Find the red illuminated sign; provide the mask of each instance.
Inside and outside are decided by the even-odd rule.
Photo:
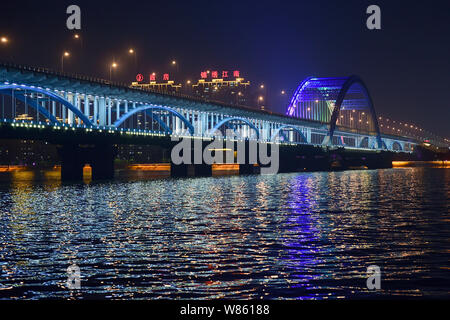
[[[150,81],[156,81],[156,75],[152,73],[151,75],[150,73]]]
[[[238,70],[234,70],[236,71],[233,71],[233,76],[237,78],[238,77],[240,77],[240,72]]]
[[[222,78],[228,78],[228,71],[222,71]]]
[[[214,78],[218,78],[218,71],[212,71],[211,73],[211,77]]]
[[[163,74],[163,79],[164,81],[168,81],[169,79],[169,74],[165,73],[167,74]]]
[[[200,76],[201,76],[202,79],[206,79],[207,77],[207,72],[205,71],[206,72],[201,72]]]
[[[136,77],[136,80],[139,82],[143,81],[144,77],[142,74],[138,74]]]

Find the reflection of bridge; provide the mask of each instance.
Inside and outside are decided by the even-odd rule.
[[[244,139],[256,139],[262,142],[335,146],[357,149],[384,149],[396,151],[411,151],[415,141],[397,136],[381,136],[374,107],[367,89],[358,77],[340,78],[307,78],[298,88],[285,115],[211,102],[185,96],[167,95],[112,85],[107,82],[74,77],[69,77],[43,70],[2,65],[0,69],[1,118],[6,122],[11,122],[17,125],[41,125],[55,127],[73,127],[155,135],[172,135],[202,137],[212,137],[229,132]]]

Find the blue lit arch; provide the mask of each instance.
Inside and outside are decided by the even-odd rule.
[[[246,124],[253,129],[254,129],[258,140],[260,135],[258,128],[254,125],[248,120],[244,118],[237,117],[233,117],[231,118],[227,118],[222,120],[214,126],[214,128],[210,130],[211,134],[213,134],[217,131],[218,131],[220,127],[229,122],[234,121],[238,121],[242,122]]]
[[[353,105],[361,110],[367,109],[373,123],[373,128],[375,131],[378,148],[382,148],[383,146],[375,109],[371,97],[367,88],[361,79],[355,75],[350,77],[318,78],[310,77],[306,79],[299,85],[292,98],[287,110],[287,115],[300,118],[311,121],[317,121],[323,123],[328,123],[329,129],[327,135],[323,140],[323,144],[327,145],[332,143],[334,133],[339,115],[341,110],[348,110],[348,105]],[[352,98],[346,97],[347,93],[350,96],[357,94],[358,98]]]
[[[359,77],[355,76],[351,76],[343,84],[335,103],[335,107],[332,114],[329,127],[329,131],[327,136],[324,142],[324,144],[330,143],[332,141],[334,133],[336,126],[337,119],[343,102],[347,93],[351,87],[355,84],[359,84],[362,88],[362,92],[365,96],[372,116],[372,120],[374,123],[378,148],[383,148],[380,131],[375,110],[372,99],[368,90],[364,83]]]
[[[191,134],[194,134],[194,128],[192,124],[181,114],[175,110],[164,106],[149,105],[145,105],[133,109],[127,113],[123,115],[117,120],[114,123],[114,127],[118,127],[126,120],[135,114],[141,112],[145,112],[162,125],[163,128],[171,135],[172,131],[164,122],[160,120],[158,116],[152,113],[148,113],[148,111],[153,110],[157,110],[166,111],[179,118],[186,126]]]
[[[391,150],[394,151],[403,151],[402,145],[398,142],[396,141],[395,140],[392,144]]]
[[[275,141],[274,140],[279,134],[282,130],[287,129],[292,129],[298,133],[302,139],[303,141],[301,142],[307,143],[307,139],[304,135],[302,131],[298,128],[294,126],[287,125],[283,125],[275,130],[273,134],[272,133],[271,141]]]
[[[11,84],[7,85],[0,86],[0,92],[5,93],[12,96],[12,91],[17,89],[29,91],[35,93],[39,93],[49,97],[53,101],[59,102],[72,112],[87,126],[94,126],[93,124],[82,112],[69,102],[60,96],[50,91],[39,88],[15,84]],[[48,111],[32,101],[27,99],[26,102],[27,104],[35,109],[44,116],[52,123],[60,123],[55,117],[51,115]],[[14,97],[25,103],[25,98],[21,95],[14,95]],[[11,90],[11,93],[7,92]]]

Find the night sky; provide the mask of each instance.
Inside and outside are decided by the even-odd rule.
[[[0,48],[0,59],[17,63],[59,69],[62,50],[70,50],[71,56],[65,64],[65,71],[109,78],[109,64],[114,58],[119,64],[119,69],[113,80],[130,83],[136,73],[133,59],[126,52],[131,46],[137,50],[138,71],[146,75],[152,72],[177,74],[179,81],[198,79],[202,70],[240,70],[242,75],[255,84],[264,83],[268,89],[268,109],[285,113],[280,93],[283,88],[290,95],[306,76],[338,76],[359,75],[369,88],[378,114],[402,121],[407,120],[433,132],[450,138],[450,1],[444,1],[316,1],[186,1],[2,1],[0,15],[0,35],[10,38],[9,46]],[[82,45],[73,38],[73,32],[66,29],[66,7],[71,4],[80,5],[82,14]],[[371,31],[366,28],[366,7],[371,4],[380,5],[382,14],[382,30]],[[178,63],[178,72],[169,64],[174,58]]]

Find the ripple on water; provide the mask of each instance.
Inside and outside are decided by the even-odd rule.
[[[446,296],[449,292],[450,170],[429,168],[283,174],[272,176],[243,176],[141,181],[118,181],[106,183],[76,184],[34,183],[30,181],[16,181],[0,186],[0,298],[7,298],[206,298],[235,298],[318,299],[346,297],[425,296]],[[365,288],[366,267],[372,264],[380,265],[382,272],[382,290],[377,293],[368,292]],[[80,265],[83,289],[78,294],[65,289],[66,268],[72,263]]]

